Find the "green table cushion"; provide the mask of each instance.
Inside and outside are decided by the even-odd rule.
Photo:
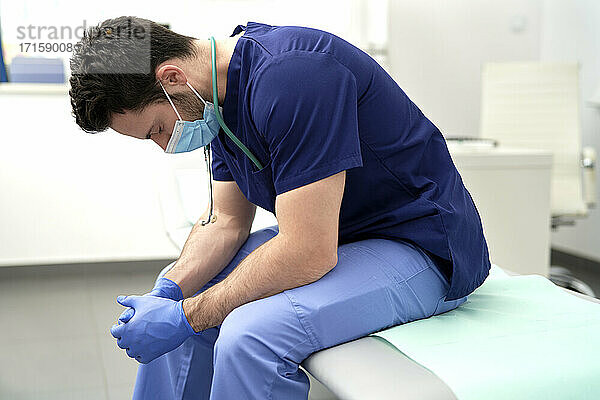
[[[431,371],[443,380],[461,400],[480,399],[600,399],[600,305],[569,294],[542,276],[533,275],[509,277],[494,266],[494,272],[459,308],[440,315],[384,330],[372,335],[386,340],[407,356]]]

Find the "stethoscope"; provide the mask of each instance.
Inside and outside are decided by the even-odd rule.
[[[263,168],[261,163],[258,160],[251,152],[235,135],[226,125],[218,107],[217,71],[216,64],[216,45],[214,37],[210,36],[211,48],[212,83],[213,101],[216,118],[220,126],[227,135],[245,154],[259,170]],[[211,158],[210,143],[204,147],[205,161],[208,173],[209,199],[209,212],[207,220],[201,220],[201,225],[203,226],[216,221],[216,215],[213,215],[213,206],[214,206],[212,178]]]

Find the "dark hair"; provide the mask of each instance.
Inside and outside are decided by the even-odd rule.
[[[86,132],[97,132],[106,130],[110,125],[114,113],[123,113],[127,111],[141,111],[152,102],[164,100],[164,93],[157,83],[155,73],[156,67],[165,61],[174,58],[184,59],[197,54],[193,42],[194,38],[178,34],[155,22],[135,17],[121,17],[107,20],[94,27],[88,29],[81,40],[76,45],[70,61],[71,73],[69,94],[71,99],[72,111],[78,125]]]

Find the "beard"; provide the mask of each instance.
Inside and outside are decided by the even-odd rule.
[[[194,121],[203,118],[204,108],[204,103],[193,93],[181,93],[177,94],[172,94],[171,98],[177,109],[180,113],[183,120],[188,121]]]

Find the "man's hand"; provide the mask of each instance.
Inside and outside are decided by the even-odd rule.
[[[120,348],[125,349],[129,357],[136,359],[138,362],[146,364],[158,357],[178,347],[189,337],[196,334],[189,323],[183,311],[183,300],[179,301],[152,296],[118,296],[117,302],[126,307],[130,307],[124,314],[128,313],[126,323],[119,317],[120,323],[112,326],[111,333],[117,340],[117,344]]]
[[[183,295],[180,287],[174,282],[167,278],[161,277],[157,279],[157,280],[153,289],[148,293],[143,296],[154,296],[172,300],[177,301],[183,300]],[[125,323],[129,321],[136,311],[132,308],[128,308],[119,316],[118,321]]]
[[[181,289],[179,285],[166,277],[162,277],[157,280],[155,285],[151,292],[147,294],[153,296],[160,297],[177,301],[183,300],[184,297]]]

